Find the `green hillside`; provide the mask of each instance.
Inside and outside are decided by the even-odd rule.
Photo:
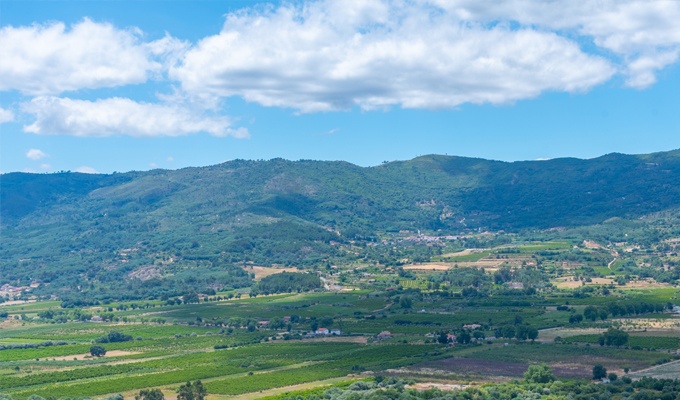
[[[376,240],[380,234],[405,230],[444,234],[458,234],[481,229],[515,231],[527,228],[545,228],[597,224],[614,217],[631,219],[680,206],[680,151],[642,155],[612,154],[590,160],[562,159],[508,163],[478,159],[432,155],[365,168],[342,162],[268,160],[264,161],[236,160],[209,167],[97,175],[73,173],[41,174],[10,173],[0,176],[2,239],[0,246],[0,282],[26,283],[35,280],[83,290],[83,285],[94,287],[112,297],[124,286],[126,296],[184,291],[207,286],[219,289],[249,285],[250,278],[238,265],[251,262],[258,265],[321,266],[346,260],[359,252],[347,248]]]

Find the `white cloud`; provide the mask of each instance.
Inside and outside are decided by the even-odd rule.
[[[647,87],[656,81],[655,72],[677,61],[680,47],[680,1],[618,0],[592,0],[572,2],[550,0],[546,1],[536,0],[420,0],[421,4],[434,4],[465,19],[488,23],[495,21],[515,21],[525,25],[531,25],[554,30],[567,30],[592,40],[602,51],[609,52],[620,58],[621,71],[627,78],[627,85],[640,88]]]
[[[52,168],[53,167],[49,164],[45,163],[41,164],[40,163],[40,168],[43,170],[47,170]]]
[[[554,33],[527,28],[515,29],[500,24],[490,29],[483,25],[462,20],[454,13],[405,2],[387,1],[356,2],[351,7],[329,0],[300,6],[286,5],[264,11],[243,12],[229,15],[221,33],[204,39],[188,52],[181,65],[171,70],[171,76],[181,81],[183,89],[199,95],[238,96],[266,106],[290,107],[304,111],[346,109],[355,106],[371,109],[394,105],[410,108],[430,108],[453,107],[463,103],[504,103],[537,96],[544,91],[582,91],[609,79],[616,71],[604,58],[584,53],[575,42]]]
[[[15,90],[32,95],[56,94],[86,88],[100,88],[142,83],[152,76],[161,74],[165,63],[175,62],[187,44],[168,36],[157,41],[146,43],[141,40],[141,31],[133,29],[121,30],[108,23],[99,23],[86,19],[68,28],[61,22],[18,27],[7,26],[0,28],[0,91]]]
[[[97,174],[98,172],[97,170],[89,166],[81,166],[77,168],[76,168],[74,172],[84,173],[89,174]]]
[[[10,110],[5,109],[1,107],[0,108],[0,124],[13,121],[14,119],[14,113]]]
[[[27,150],[26,156],[27,158],[36,161],[34,160],[39,160],[48,156],[46,153],[39,149],[32,149],[34,148]]]
[[[680,39],[680,1],[614,0],[567,2],[551,0],[359,0],[351,1],[322,0],[311,2],[285,3],[281,6],[257,7],[229,14],[221,32],[203,39],[187,52],[182,62],[170,70],[170,76],[180,82],[183,89],[197,97],[214,98],[236,96],[267,106],[289,107],[305,112],[346,109],[356,106],[366,109],[382,108],[393,105],[409,108],[430,108],[453,107],[463,103],[505,103],[537,96],[546,91],[583,92],[619,73],[626,77],[627,86],[642,88],[654,83],[657,70],[678,61]],[[587,52],[581,46],[589,42],[594,43]]]
[[[201,132],[207,132],[215,136],[231,136],[239,138],[248,137],[248,131],[244,128],[231,129],[231,121],[226,117],[219,117],[206,116],[201,112],[175,105],[141,103],[125,98],[114,98],[91,101],[46,96],[36,98],[22,105],[23,112],[35,115],[36,121],[32,124],[23,127],[25,132],[37,134],[59,134],[84,137],[89,136],[100,136],[125,135],[139,137],[178,136]]]

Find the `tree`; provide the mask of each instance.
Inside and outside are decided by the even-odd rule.
[[[456,341],[461,344],[466,344],[470,343],[471,339],[471,335],[466,331],[464,331],[462,332],[456,336]]]
[[[599,313],[597,309],[593,306],[589,306],[584,309],[583,315],[585,319],[590,319],[591,321],[595,321],[599,317]]]
[[[593,380],[600,380],[606,377],[607,377],[607,371],[605,367],[600,364],[598,364],[594,366],[592,371],[593,375]]]
[[[583,315],[579,314],[575,314],[577,315],[571,315],[569,318],[569,323],[580,323],[583,319]]]
[[[551,382],[555,380],[552,370],[548,365],[531,365],[528,369],[524,374],[525,382],[532,383],[546,383]]]
[[[531,329],[530,327],[527,333],[528,339],[532,340],[532,342],[535,341],[538,337],[539,333],[537,329],[532,327]]]
[[[90,347],[90,354],[93,356],[97,357],[101,357],[105,355],[107,351],[106,350],[103,346],[98,345],[94,345]]]
[[[401,308],[408,309],[410,309],[412,306],[412,300],[408,297],[401,297],[400,302],[400,304]]]
[[[519,325],[516,327],[516,331],[515,336],[518,340],[523,341],[527,339],[528,335],[529,327],[525,325]]]
[[[200,380],[196,380],[193,385],[190,381],[183,385],[179,388],[177,400],[204,400],[207,393]]]
[[[199,303],[199,297],[197,293],[193,292],[189,292],[183,296],[183,301],[188,304],[191,303]]]
[[[622,330],[614,328],[610,328],[603,334],[604,340],[606,345],[611,346],[623,346],[627,344],[629,337],[628,333]]]
[[[510,325],[507,325],[502,328],[502,337],[508,338],[512,338],[515,337],[516,332],[515,327]]]
[[[443,331],[441,331],[438,336],[437,339],[440,344],[447,344],[448,342],[448,337],[447,332]]]
[[[164,396],[160,389],[146,389],[145,390],[141,390],[138,395],[135,396],[135,400],[164,400]]]

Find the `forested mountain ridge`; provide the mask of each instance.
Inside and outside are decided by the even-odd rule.
[[[220,267],[240,262],[299,264],[327,263],[332,258],[342,257],[335,243],[369,240],[377,233],[405,230],[456,234],[474,229],[505,230],[596,224],[613,217],[634,218],[680,206],[680,150],[644,155],[612,154],[588,160],[566,158],[543,161],[503,162],[469,158],[432,155],[365,168],[343,162],[269,160],[265,161],[236,160],[209,167],[93,175],[74,173],[42,174],[11,173],[0,176],[0,207],[2,219],[2,242],[0,246],[1,280],[30,278],[55,282],[74,273],[97,282],[121,282],[137,273],[145,279],[170,274],[177,279],[191,275],[192,268],[215,269],[211,279],[236,283],[245,278],[242,270]]]
[[[78,208],[108,210],[120,214],[138,211],[155,211],[195,213],[207,212],[250,213],[267,217],[295,216],[310,222],[337,228],[364,227],[370,230],[435,227],[440,229],[461,227],[453,216],[466,217],[466,227],[500,228],[545,227],[599,222],[607,218],[641,215],[678,205],[680,190],[675,183],[680,182],[680,150],[644,155],[611,154],[590,160],[567,158],[542,161],[503,162],[450,156],[427,155],[412,160],[386,163],[375,167],[363,168],[345,162],[299,161],[295,162],[278,159],[259,161],[236,160],[208,167],[96,175],[73,173],[38,174],[12,173],[2,175],[0,206],[3,226],[16,226],[36,218],[69,213],[69,205],[78,203]]]

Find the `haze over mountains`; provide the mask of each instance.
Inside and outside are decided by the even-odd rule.
[[[2,243],[0,247],[1,279],[54,281],[62,278],[65,270],[97,280],[121,279],[137,269],[156,265],[150,275],[161,275],[172,261],[177,269],[179,258],[198,268],[204,262],[211,265],[251,260],[260,263],[326,263],[339,253],[335,243],[369,240],[378,233],[406,230],[450,234],[482,230],[514,230],[597,224],[614,217],[633,219],[659,211],[677,208],[680,204],[680,150],[643,155],[611,154],[588,160],[567,158],[543,161],[503,162],[471,158],[431,155],[364,168],[343,162],[269,160],[265,161],[236,160],[209,167],[93,175],[70,173],[43,174],[9,173],[1,176]],[[172,273],[181,276],[182,267]]]

